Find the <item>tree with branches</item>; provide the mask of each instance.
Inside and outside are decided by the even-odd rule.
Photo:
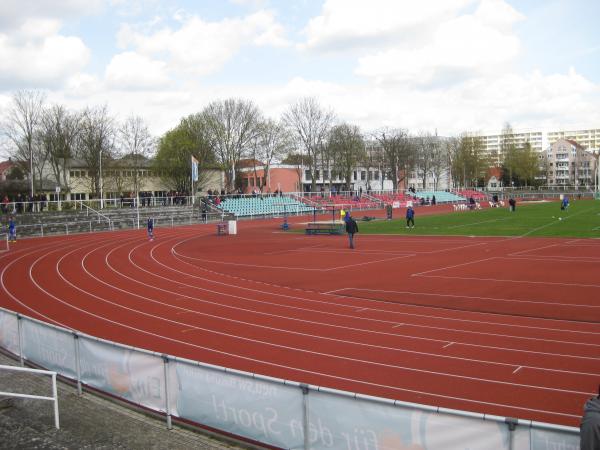
[[[304,98],[293,105],[284,113],[283,120],[290,129],[298,142],[298,147],[302,149],[303,153],[306,157],[304,163],[308,168],[311,179],[311,191],[316,192],[317,172],[318,164],[320,153],[325,145],[327,136],[330,129],[335,118],[333,111],[321,107],[315,98]]]
[[[230,191],[235,190],[236,168],[245,151],[249,151],[250,145],[260,132],[260,126],[262,115],[259,109],[252,101],[237,99],[227,99],[229,100],[211,102],[202,112],[206,129],[206,136],[210,145],[226,172],[226,182]]]
[[[33,198],[35,191],[34,179],[35,181],[35,169],[43,166],[45,162],[44,152],[36,140],[44,109],[45,95],[39,91],[25,90],[14,92],[11,105],[7,112],[4,123],[4,132],[13,146],[12,157],[29,173],[30,181],[30,194]]]

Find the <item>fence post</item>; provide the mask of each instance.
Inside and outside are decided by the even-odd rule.
[[[78,395],[82,395],[81,373],[80,354],[79,341],[79,337],[77,333],[73,332],[74,339],[75,357],[76,372],[77,386],[77,391]]]
[[[59,412],[58,403],[57,382],[57,376],[56,372],[52,372],[52,394],[54,398],[54,407],[55,425],[56,429],[60,429],[59,422]]]
[[[163,354],[162,356],[163,360],[164,373],[165,393],[165,409],[167,421],[167,427],[169,430],[172,429],[172,420],[170,410],[169,386],[169,367],[168,369],[169,360],[167,355]]]
[[[513,450],[514,446],[514,432],[518,423],[518,419],[506,417],[505,419],[505,423],[507,424],[509,432],[509,443],[508,450]]]
[[[69,233],[68,227],[68,223],[65,224],[66,230],[66,235],[70,234]]]
[[[40,224],[41,228],[41,237],[45,236],[44,235],[44,227],[43,223]]]
[[[301,383],[300,387],[302,391],[303,399],[302,405],[303,411],[303,428],[304,446],[304,450],[308,450],[310,447],[310,431],[309,414],[309,410],[308,399],[309,389],[307,384]]]
[[[17,314],[18,336],[18,346],[20,365],[22,367],[24,367],[23,349],[22,347],[23,343],[22,334],[22,316],[19,314]]]

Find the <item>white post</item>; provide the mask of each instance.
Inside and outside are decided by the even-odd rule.
[[[54,405],[55,425],[56,429],[60,429],[59,422],[59,411],[58,404],[57,383],[57,376],[56,372],[53,372],[51,376],[52,376],[52,393],[54,400]]]
[[[17,314],[18,335],[18,339],[19,357],[21,367],[25,366],[24,365],[23,348],[23,339],[22,322],[22,318],[20,314]]]
[[[79,336],[75,333],[73,333],[74,338],[75,356],[76,371],[77,383],[77,389],[78,395],[82,395],[81,372],[80,356],[79,341]]]
[[[103,209],[103,188],[102,167],[102,149],[100,149],[99,156],[99,178],[100,198],[100,209]]]
[[[172,421],[170,409],[169,388],[169,372],[168,365],[169,361],[167,355],[163,355],[164,376],[165,390],[165,411],[167,419],[167,428],[172,430]]]

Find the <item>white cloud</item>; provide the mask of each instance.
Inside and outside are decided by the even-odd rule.
[[[300,48],[321,50],[344,49],[362,47],[378,46],[391,40],[396,43],[400,41],[410,41],[427,33],[431,26],[435,26],[442,19],[452,16],[456,13],[477,0],[422,0],[418,1],[410,0],[373,0],[366,2],[362,0],[326,0],[323,6],[321,15],[310,20],[304,31],[308,39]]]
[[[89,61],[90,52],[80,38],[72,36],[65,36],[58,34],[60,24],[54,20],[31,19],[24,22],[20,28],[9,33],[0,33],[0,80],[7,87],[20,87],[32,84],[36,86],[53,86],[60,85],[68,75],[80,71]]]
[[[94,14],[102,10],[106,0],[37,0],[33,1],[13,0],[2,0],[0,3],[0,30],[9,31],[13,29],[18,28],[25,22],[35,19],[62,19],[84,15]]]
[[[165,55],[170,69],[178,69],[197,75],[203,75],[211,73],[219,69],[228,61],[244,46],[249,44],[260,45],[282,46],[286,44],[283,34],[283,27],[275,21],[273,14],[267,11],[260,11],[243,18],[224,19],[218,22],[207,22],[198,17],[180,17],[183,22],[180,28],[174,30],[169,27],[164,27],[152,33],[144,33],[129,25],[123,25],[118,34],[118,44],[124,48],[134,48],[138,53],[151,57],[157,55]]]
[[[166,70],[166,64],[161,61],[153,60],[145,56],[132,52],[125,52],[114,56],[108,65],[105,72],[105,79],[109,86],[116,89],[144,89],[162,87],[166,85],[169,81],[169,77]]]

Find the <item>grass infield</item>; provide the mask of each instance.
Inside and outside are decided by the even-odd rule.
[[[600,201],[572,201],[567,211],[560,210],[560,202],[525,203],[519,201],[515,212],[510,212],[508,208],[488,208],[481,210],[455,212],[437,215],[420,216],[419,212],[424,208],[416,208],[415,221],[415,229],[406,229],[405,208],[394,211],[396,220],[379,220],[367,222],[359,221],[360,234],[442,235],[488,236],[568,237],[600,238]]]

